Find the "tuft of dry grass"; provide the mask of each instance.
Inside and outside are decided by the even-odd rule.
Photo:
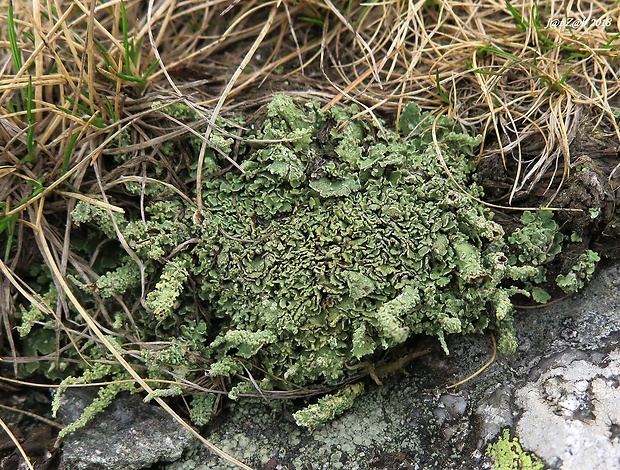
[[[507,204],[544,181],[549,206],[571,171],[571,142],[586,117],[605,124],[620,138],[616,117],[619,107],[620,5],[616,2],[571,1],[428,1],[246,0],[112,0],[99,2],[82,0],[0,0],[0,48],[5,52],[0,55],[0,250],[2,321],[8,351],[4,361],[15,365],[35,358],[22,358],[13,341],[16,292],[23,302],[36,304],[57,319],[59,334],[88,335],[104,344],[112,321],[102,305],[96,318],[80,307],[65,280],[68,270],[79,274],[87,284],[97,277],[86,261],[69,250],[72,231],[70,213],[78,200],[87,200],[111,211],[123,211],[122,200],[115,199],[115,186],[130,180],[145,181],[146,167],[161,167],[161,181],[186,198],[200,181],[181,181],[178,171],[189,166],[186,155],[173,162],[160,150],[167,141],[197,137],[206,142],[219,117],[255,109],[277,90],[319,100],[328,108],[342,102],[358,102],[361,112],[395,121],[406,102],[414,101],[438,114],[446,114],[471,133],[486,136],[478,159],[498,159],[515,176],[503,202]],[[54,274],[57,287],[65,294],[58,309],[50,309],[20,277],[26,266],[43,259]],[[197,117],[193,125],[164,117],[152,104],[183,102],[194,110]],[[70,307],[82,313],[82,325],[63,324]],[[128,370],[146,391],[150,387],[128,363]],[[109,160],[120,153],[128,156],[123,164],[112,165]],[[128,341],[137,343],[139,336],[130,330],[122,333]],[[194,203],[200,209],[200,195]]]

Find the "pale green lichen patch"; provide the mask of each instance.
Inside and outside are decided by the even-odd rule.
[[[353,405],[355,398],[361,394],[364,388],[362,383],[347,385],[336,393],[325,396],[319,399],[318,403],[309,406],[293,414],[293,416],[297,425],[313,430],[332,420],[346,411]]]
[[[216,398],[214,394],[208,393],[207,394],[197,395],[192,398],[190,412],[190,417],[193,423],[194,423],[198,426],[204,426],[209,422],[212,416]]]
[[[560,274],[555,277],[555,285],[551,284],[547,278],[548,267],[557,262],[563,249],[567,243],[579,243],[583,240],[573,232],[570,236],[565,236],[560,232],[560,228],[553,218],[553,213],[549,211],[539,211],[535,212],[525,211],[521,218],[521,227],[517,229],[508,237],[508,241],[512,246],[512,254],[509,260],[511,264],[520,263],[530,264],[533,271],[526,278],[522,278],[524,288],[530,293],[533,300],[540,303],[545,303],[550,300],[551,296],[541,285],[545,284],[553,288],[558,287],[567,294],[575,293],[591,279],[600,257],[595,251],[588,250],[580,254],[575,265],[565,274]]]
[[[126,256],[125,262],[115,269],[101,276],[95,283],[99,295],[103,298],[107,298],[124,293],[128,290],[138,285],[140,280],[140,274],[133,260]],[[88,286],[81,286],[85,289],[88,289]]]
[[[116,223],[122,227],[124,226],[126,222],[122,214],[116,213],[112,213],[98,206],[92,205],[85,203],[79,203],[71,213],[74,224],[79,225],[86,222],[96,224],[104,233],[110,239],[116,238],[116,233],[114,223],[111,218],[114,217]]]
[[[597,264],[600,260],[600,256],[595,252],[591,250],[588,250],[579,256],[575,265],[573,265],[569,273],[565,275],[560,274],[556,278],[557,285],[567,294],[571,294],[576,292],[584,286],[586,282],[590,281]]]
[[[496,443],[490,444],[487,448],[487,454],[493,459],[494,463],[493,470],[542,470],[545,464],[534,454],[524,451],[517,438],[510,438],[510,432],[506,429]]]
[[[268,372],[297,383],[340,380],[346,374],[342,363],[400,344],[414,334],[427,333],[443,339],[445,334],[480,331],[479,325],[493,323],[506,335],[511,336],[510,316],[503,314],[504,288],[500,285],[508,272],[497,261],[506,249],[501,238],[502,231],[484,208],[451,186],[432,144],[429,128],[415,127],[418,135],[406,141],[393,134],[376,137],[377,131],[368,121],[349,119],[355,110],[323,113],[312,101],[298,108],[289,97],[276,96],[268,108],[268,118],[254,138],[287,140],[255,151],[241,164],[244,173],[228,172],[224,177],[207,181],[203,193],[209,213],[194,235],[201,239],[195,275],[200,275],[201,295],[212,307],[213,314],[238,331],[273,333],[278,338],[257,350],[255,358]],[[446,161],[456,179],[477,195],[480,190],[469,183],[472,162],[462,151],[475,145],[475,139],[451,130],[453,125],[444,119],[438,130]],[[496,303],[503,316],[498,319],[487,307]],[[216,252],[214,258],[203,257],[203,253]],[[218,350],[220,338],[211,345]]]
[[[191,120],[195,121],[201,118],[198,113],[184,102],[177,102],[173,103],[163,106],[163,103],[159,101],[155,101],[151,104],[151,108],[157,110],[174,118],[182,120]]]
[[[472,180],[474,165],[471,155],[479,140],[460,131],[445,117],[436,121],[411,103],[404,110],[398,127],[404,135],[385,131],[369,119],[355,118],[356,107],[323,110],[317,101],[297,102],[284,95],[274,97],[260,121],[248,126],[235,154],[240,170],[222,155],[232,153],[233,139],[213,132],[207,161],[201,194],[201,209],[169,196],[162,200],[145,191],[144,213],[123,217],[80,203],[73,212],[75,222],[97,224],[110,239],[119,233],[143,265],[142,272],[125,257],[112,269],[103,270],[97,286],[104,297],[123,295],[126,305],[132,305],[131,322],[140,328],[141,341],[171,344],[166,351],[182,351],[183,358],[167,358],[189,379],[198,366],[225,386],[231,399],[257,393],[256,386],[285,390],[317,382],[336,384],[355,373],[348,367],[357,361],[372,364],[389,349],[422,334],[436,337],[447,353],[446,335],[498,330],[500,351],[511,354],[517,346],[513,330],[511,296],[525,293],[545,279],[544,264],[557,255],[563,239],[549,213],[524,213],[523,226],[506,239],[502,227],[493,221],[491,212],[476,200],[483,192]],[[149,373],[160,379],[167,362],[162,354],[146,353]],[[316,415],[329,416],[328,406],[346,402],[336,393]],[[112,285],[117,273],[126,273],[129,281]],[[591,256],[578,271],[589,275]],[[461,193],[455,182],[476,198]],[[536,299],[544,299],[544,292],[535,292]]]
[[[510,243],[520,248],[514,255],[521,262],[533,263],[537,265],[550,261],[556,255],[560,253],[564,236],[559,232],[559,228],[553,217],[552,211],[540,211],[533,213],[529,211],[525,211],[521,219],[523,227],[518,229],[510,235],[509,240]]]

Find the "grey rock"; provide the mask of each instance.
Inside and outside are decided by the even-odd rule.
[[[192,440],[191,435],[177,423],[162,409],[156,406],[144,403],[140,396],[120,395],[109,408],[95,418],[84,427],[66,436],[63,445],[63,462],[67,470],[134,470],[148,467],[157,462],[172,461],[179,459]],[[80,416],[83,410],[95,396],[94,392],[81,389],[69,389],[64,395],[60,410],[60,414],[63,424],[69,424]]]
[[[448,340],[450,355],[446,357],[439,348],[406,368],[407,375],[400,374],[384,381],[383,388],[370,383],[368,391],[347,414],[313,433],[297,428],[287,412],[273,413],[268,406],[260,403],[235,406],[220,424],[211,426],[207,433],[210,440],[254,468],[275,468],[300,470],[363,469],[421,469],[463,470],[492,468],[492,460],[485,455],[487,446],[507,427],[518,437],[525,450],[537,453],[549,467],[566,470],[599,469],[620,469],[620,265],[601,270],[593,281],[582,293],[544,308],[517,310],[516,320],[519,349],[513,356],[498,356],[488,369],[456,388],[447,387],[473,374],[488,361],[492,353],[490,336],[454,336]],[[233,469],[203,449],[196,446],[182,460],[166,467],[175,470]]]
[[[516,405],[524,410],[517,426],[517,431],[522,445],[534,451],[547,462],[568,469],[594,468],[599,469],[620,469],[620,449],[617,432],[620,421],[620,390],[617,385],[620,374],[620,349],[615,349],[606,356],[596,353],[587,354],[582,351],[567,351],[554,356],[553,360],[536,381],[525,384],[517,393]]]
[[[493,351],[490,335],[455,336],[447,339],[451,355],[446,356],[439,346],[378,386],[368,379],[367,391],[346,414],[312,433],[297,427],[286,408],[275,413],[270,405],[259,400],[236,403],[204,431],[204,435],[217,446],[256,469],[313,470],[379,470],[463,470],[492,468],[492,461],[486,454],[487,446],[507,428],[518,437],[525,450],[536,453],[551,468],[566,470],[599,469],[620,470],[620,269],[620,265],[603,269],[583,292],[571,298],[544,308],[516,310],[516,320],[519,349],[513,356],[498,356],[486,370],[457,387],[449,387],[474,373],[490,359]],[[90,465],[73,463],[71,468],[140,468],[146,461],[129,465],[129,459],[155,445],[137,446],[144,439],[126,431],[121,435],[110,430],[134,426],[140,416],[152,417],[159,411],[134,397],[135,402],[127,406],[137,416],[125,417],[127,411],[106,413],[108,423],[95,423],[81,432],[89,437],[95,424],[100,430],[93,443],[77,433],[65,442],[65,462],[74,462],[74,454],[91,453]],[[155,467],[173,470],[235,469],[195,442],[175,462]],[[167,453],[163,451],[149,461],[173,460],[190,440],[186,435],[175,438],[183,442]],[[157,445],[165,442],[174,425],[160,416],[164,429],[154,438]],[[102,434],[111,434],[116,442],[104,444]],[[419,349],[426,347],[428,339],[420,338]],[[141,425],[151,431],[151,424]]]
[[[505,385],[497,384],[497,387],[491,387],[478,402],[474,418],[477,419],[478,427],[479,447],[482,448],[484,444],[492,439],[499,434],[504,429],[512,427],[513,421],[513,414],[511,409],[511,405],[513,398],[513,387],[510,385]]]

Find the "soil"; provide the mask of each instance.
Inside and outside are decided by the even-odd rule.
[[[51,422],[42,421],[35,416],[40,416],[48,420],[51,418],[51,403],[50,396],[42,391],[2,384],[0,388],[0,417],[19,441],[36,470],[51,470],[59,468],[60,462],[60,447],[55,442],[60,427],[55,425]],[[0,470],[20,470],[25,468],[24,461],[10,437],[6,432],[1,432],[0,437]],[[25,413],[19,411],[24,409]]]
[[[560,159],[533,185],[511,194],[518,167],[518,150],[506,155],[503,161],[500,157],[481,160],[478,166],[478,181],[484,188],[487,202],[497,205],[521,208],[558,208],[554,212],[554,218],[559,225],[563,234],[568,237],[574,234],[581,238],[581,242],[567,244],[559,258],[549,268],[549,278],[553,280],[558,273],[566,274],[580,255],[590,248],[603,257],[612,261],[620,258],[620,208],[617,202],[620,197],[620,143],[616,134],[608,123],[592,118],[585,118],[570,146],[570,164]],[[521,226],[520,219],[522,211],[493,208],[495,220],[503,226],[508,235]],[[521,162],[534,162],[543,150],[544,143],[542,139],[533,137],[526,140],[521,148]],[[562,295],[555,289],[555,295]],[[554,291],[551,285],[549,291]]]

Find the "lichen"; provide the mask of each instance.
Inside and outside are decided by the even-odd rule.
[[[529,211],[525,211],[521,219],[523,227],[513,232],[508,239],[510,243],[519,247],[519,249],[514,256],[522,263],[532,263],[539,265],[549,261],[561,251],[562,244],[564,237],[554,219],[552,211],[538,211],[534,213]]]
[[[20,311],[21,317],[21,324],[17,328],[20,337],[26,337],[31,331],[34,324],[45,320],[46,316],[35,304],[31,304],[28,309],[21,307]],[[55,305],[58,294],[57,289],[53,286],[51,286],[48,292],[43,297],[38,300],[44,304],[48,305]]]
[[[253,149],[240,164],[244,172],[228,171],[223,177],[206,180],[202,196],[208,210],[200,227],[175,218],[174,225],[188,224],[180,231],[199,239],[194,255],[193,276],[199,280],[199,296],[208,302],[212,315],[226,326],[211,345],[220,358],[233,351],[257,362],[269,372],[300,384],[322,379],[332,383],[344,377],[343,363],[355,357],[360,358],[402,343],[413,334],[426,333],[442,338],[447,334],[481,331],[480,325],[494,324],[505,337],[505,353],[513,349],[508,295],[500,295],[503,279],[522,275],[517,268],[507,271],[498,261],[508,249],[502,238],[502,230],[485,208],[451,186],[432,143],[427,117],[410,105],[404,119],[421,119],[400,126],[412,130],[407,141],[392,133],[376,137],[377,130],[367,121],[350,119],[356,109],[323,112],[313,101],[297,106],[290,97],[276,96],[268,107],[268,117],[252,137],[257,140],[285,140]],[[470,182],[473,162],[462,152],[476,146],[476,139],[456,131],[448,120],[440,120],[438,132],[444,159],[455,179],[477,196],[481,190]],[[159,240],[173,231],[161,226],[160,218],[147,222],[149,241],[160,246]],[[487,302],[495,303],[500,317],[488,317]],[[230,347],[230,327],[238,338],[247,338],[246,348],[240,340]],[[131,246],[145,246],[139,233],[132,233]],[[252,347],[258,334],[272,339]],[[159,212],[152,206],[151,215]]]
[[[208,372],[211,377],[219,377],[223,376],[226,377],[235,375],[239,374],[243,371],[243,367],[241,363],[233,358],[229,357],[224,357],[219,360],[213,363],[209,368]]]
[[[191,120],[194,121],[201,119],[198,113],[184,102],[177,102],[173,103],[163,106],[163,103],[160,101],[155,101],[151,104],[151,108],[155,110],[155,109],[174,118],[187,121]]]
[[[97,396],[93,400],[83,411],[79,418],[75,421],[64,427],[59,434],[60,438],[84,426],[87,422],[91,420],[98,414],[104,411],[121,391],[134,390],[134,384],[126,381],[119,381],[110,383],[99,388]],[[86,384],[94,382],[106,377],[118,378],[118,372],[117,368],[109,364],[97,363],[84,371],[80,377],[69,376],[62,381],[54,396],[52,404],[52,411],[54,418],[60,407],[63,394],[67,386],[78,384]]]
[[[294,413],[293,416],[297,425],[308,428],[311,431],[329,422],[349,409],[353,405],[355,398],[363,392],[364,388],[362,383],[349,384],[334,394],[327,395],[319,399],[317,403],[306,407]]]
[[[555,277],[555,285],[547,279],[548,267],[556,263],[559,255],[568,243],[582,243],[582,238],[573,231],[569,237],[562,234],[558,225],[553,218],[553,213],[549,211],[539,211],[535,212],[525,211],[521,219],[522,226],[514,231],[508,238],[508,242],[513,246],[512,255],[509,260],[509,264],[526,263],[536,270],[526,278],[522,279],[525,290],[529,292],[533,300],[539,303],[546,303],[551,299],[551,295],[541,285],[545,284],[549,287],[554,288],[558,287],[567,294],[573,294],[583,287],[591,278],[600,259],[596,252],[588,250],[580,254],[570,271],[564,274],[560,274]]]
[[[107,210],[103,208],[83,202],[79,202],[71,213],[74,224],[78,226],[83,223],[91,223],[96,225],[103,231],[107,238],[113,239],[116,238],[116,233],[112,217],[114,217],[116,223],[122,227],[125,225],[125,220],[122,214],[114,212],[112,216],[110,216],[111,213]]]
[[[487,455],[493,459],[494,463],[493,470],[542,470],[545,464],[534,454],[524,451],[517,438],[510,438],[510,431],[506,429],[496,443],[490,444],[487,448]]]
[[[597,264],[600,260],[600,256],[595,252],[591,250],[588,250],[579,256],[576,263],[566,275],[561,274],[556,277],[557,285],[567,294],[572,294],[576,292],[584,286],[586,282],[590,281]]]
[[[123,263],[117,268],[108,272],[100,277],[95,283],[99,295],[103,298],[107,298],[124,293],[128,290],[138,285],[140,278],[140,273],[138,268],[133,260],[126,256]]]
[[[188,381],[201,369],[226,387],[230,399],[257,393],[256,386],[288,390],[313,383],[339,384],[355,373],[347,365],[363,362],[372,365],[389,350],[422,334],[435,337],[448,354],[446,336],[497,329],[499,350],[507,354],[516,350],[511,299],[515,294],[533,295],[535,300],[546,299],[539,285],[546,278],[544,264],[552,261],[564,240],[549,212],[524,213],[523,226],[507,237],[488,209],[478,201],[483,190],[473,182],[474,163],[471,154],[479,140],[462,132],[446,117],[435,120],[412,103],[405,108],[398,126],[402,136],[357,115],[357,107],[334,107],[325,112],[315,101],[298,102],[281,94],[272,98],[261,120],[245,127],[242,141],[234,146],[238,169],[222,154],[231,154],[234,143],[227,133],[212,133],[200,192],[201,208],[174,197],[159,198],[144,190],[144,212],[127,212],[126,217],[79,203],[73,213],[75,222],[96,224],[111,239],[118,237],[111,218],[115,216],[118,229],[143,266],[142,274],[129,258],[121,258],[113,268],[102,269],[97,285],[103,298],[122,295],[125,305],[132,305],[131,320],[138,327],[148,375],[159,380],[166,366],[173,367]],[[333,399],[318,402],[317,415],[329,415]],[[128,283],[112,285],[111,281],[124,270],[132,274]],[[149,341],[172,345],[153,353]],[[580,270],[586,280],[592,263]],[[142,277],[147,292],[141,295]]]
[[[196,225],[178,201],[157,201],[148,206],[149,220],[128,223],[124,234],[131,247],[148,260],[168,259],[153,290],[147,297],[147,306],[157,314],[170,315],[180,302],[181,288],[191,274],[212,318],[219,320],[219,330],[210,346],[217,358],[239,355],[253,361],[269,373],[299,384],[322,380],[333,384],[347,375],[343,363],[388,349],[421,332],[439,337],[446,350],[444,336],[478,331],[492,323],[502,333],[505,353],[514,349],[509,300],[501,284],[505,278],[513,277],[520,269],[507,270],[498,261],[508,249],[502,238],[502,230],[486,209],[451,185],[433,145],[427,117],[412,105],[407,108],[400,128],[412,130],[405,141],[396,134],[381,133],[367,120],[351,119],[355,108],[324,112],[314,101],[297,106],[289,96],[276,96],[267,108],[268,117],[250,138],[256,141],[282,140],[251,149],[240,164],[243,172],[233,171],[205,181],[202,196],[207,210],[200,225]],[[456,181],[478,196],[481,190],[470,182],[473,162],[464,152],[474,147],[477,140],[455,130],[447,119],[441,119],[437,131],[444,159]],[[193,237],[199,241],[189,249],[170,258],[173,248]],[[501,315],[497,316],[487,310],[490,302]]]
[[[202,426],[207,425],[212,416],[216,398],[214,394],[210,393],[197,395],[192,398],[190,410],[190,418],[195,425]]]
[[[168,263],[164,266],[159,280],[152,291],[147,294],[146,301],[146,306],[153,311],[156,316],[160,319],[173,315],[177,311],[180,303],[179,298],[184,289],[184,284],[187,282],[189,275],[188,269],[191,265],[191,259],[186,255],[182,254],[181,256],[175,258],[175,262]]]
[[[218,255],[202,256],[194,274],[203,279],[201,297],[209,301],[215,315],[239,331],[272,333],[278,338],[257,350],[254,359],[272,373],[300,384],[322,379],[334,383],[345,375],[342,363],[398,345],[414,334],[427,333],[443,339],[446,334],[480,331],[479,325],[492,323],[511,339],[510,318],[487,318],[487,302],[497,300],[496,310],[504,312],[506,296],[496,295],[509,272],[496,262],[505,249],[501,227],[491,221],[490,213],[449,184],[427,128],[420,128],[419,123],[408,123],[418,133],[405,142],[394,133],[375,138],[376,130],[366,121],[349,119],[356,109],[325,113],[311,102],[298,108],[289,97],[276,96],[268,108],[268,117],[256,139],[287,139],[254,151],[241,164],[244,173],[229,172],[222,178],[206,181],[203,195],[210,211],[197,234],[201,251]],[[438,131],[446,161],[457,181],[479,194],[469,179],[474,166],[461,149],[473,147],[477,140],[452,130],[452,124],[442,119]],[[218,338],[212,345],[221,354],[222,340]],[[330,136],[328,142],[318,142],[318,134]],[[502,342],[513,350],[513,341]]]

